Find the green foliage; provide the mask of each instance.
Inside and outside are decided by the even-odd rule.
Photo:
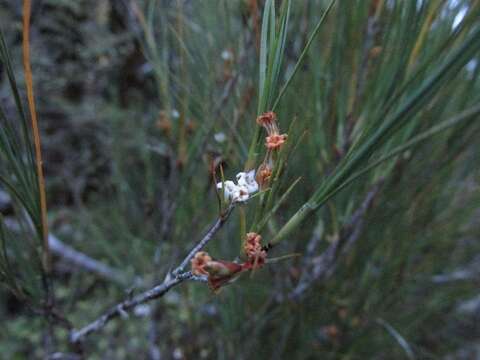
[[[112,2],[92,0],[80,5],[52,1],[32,25],[40,35],[33,46],[41,56],[32,58],[34,76],[40,80],[39,113],[43,126],[52,231],[74,248],[125,272],[128,277],[140,276],[148,286],[161,280],[218,215],[218,203],[211,171],[221,163],[225,179],[232,179],[240,169],[257,167],[259,155],[264,152],[262,130],[254,123],[257,115],[272,109],[277,113],[281,130],[289,134],[287,144],[278,155],[270,189],[254,197],[244,208],[245,218],[233,216],[206,249],[215,257],[232,260],[238,256],[238,234],[255,228],[267,242],[275,242],[270,257],[299,253],[303,256],[279,261],[237,281],[214,296],[203,284],[184,284],[151,305],[152,318],[135,316],[110,323],[104,332],[86,342],[87,353],[94,358],[147,357],[154,342],[166,357],[181,353],[186,358],[411,358],[438,358],[469,347],[480,335],[474,316],[459,312],[457,305],[478,295],[478,278],[437,284],[433,276],[467,268],[479,250],[480,160],[478,156],[480,97],[480,4],[477,0],[445,1],[271,1],[159,1]],[[38,234],[31,232],[29,221],[38,225],[37,191],[28,127],[21,109],[21,98],[15,85],[10,101],[20,122],[3,110],[0,138],[2,188],[15,200],[15,217],[22,225],[22,235],[1,226],[3,245],[0,270],[7,285],[18,293],[41,294]],[[127,294],[117,284],[101,281],[93,274],[58,266],[56,273],[57,301],[75,325],[80,327]],[[381,182],[380,190],[366,216],[357,242],[339,261],[331,277],[313,282],[299,299],[287,299],[326,248],[338,238],[370,190]],[[5,311],[0,314],[14,323],[11,331],[37,343],[38,339],[24,335],[26,312],[15,313],[16,320]],[[6,357],[22,348],[12,336],[5,347]],[[15,60],[17,47],[13,24],[7,39]],[[4,41],[1,61],[9,64]],[[7,81],[16,71],[6,66]],[[58,153],[65,159],[57,169]],[[84,88],[74,97],[71,89]]]
[[[39,194],[33,152],[33,145],[29,128],[29,123],[24,110],[7,45],[2,32],[0,30],[0,62],[4,68],[7,76],[11,94],[14,100],[16,115],[9,117],[0,105],[0,184],[12,200],[18,222],[13,225],[17,228],[17,234],[12,233],[7,227],[4,217],[0,215],[0,238],[2,249],[0,257],[0,282],[22,300],[34,305],[40,305],[44,299],[43,286],[44,275],[41,263],[42,243],[42,227],[40,211]]]
[[[362,125],[363,129],[358,133],[358,137],[349,139],[353,144],[335,170],[314,193],[310,199],[277,234],[274,241],[279,241],[288,235],[313,211],[317,209],[342,187],[344,182],[348,182],[348,178],[356,171],[380,148],[386,143],[393,144],[406,141],[405,137],[417,128],[415,121],[420,121],[414,116],[424,108],[430,99],[440,90],[442,85],[456,75],[460,69],[476,55],[480,49],[480,43],[478,39],[480,35],[480,27],[474,26],[470,35],[459,45],[457,49],[447,56],[445,61],[436,68],[431,69],[432,74],[419,83],[415,80],[421,76],[417,73],[413,73],[410,78],[405,78],[405,82],[415,84],[415,88],[403,87],[404,93],[395,94],[394,101],[387,97],[382,101],[377,102],[377,106],[381,108],[383,103],[387,109],[377,115],[365,116],[366,119]],[[404,126],[409,121],[415,122],[405,130]],[[408,57],[404,57],[406,62],[402,66],[407,66]],[[411,94],[407,94],[410,89]],[[477,115],[476,111],[472,115]],[[399,102],[398,106],[395,101]]]

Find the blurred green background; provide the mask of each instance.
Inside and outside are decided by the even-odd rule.
[[[302,177],[261,233],[265,240],[270,241],[304,203],[315,204],[313,212],[271,252],[273,257],[297,253],[301,255],[266,266],[213,294],[204,283],[188,282],[174,288],[162,298],[135,309],[127,319],[116,319],[86,340],[83,356],[89,359],[480,359],[480,126],[478,106],[480,102],[480,0],[341,0],[334,5],[276,110],[282,132],[289,132],[290,151],[278,184],[277,202],[297,178]],[[91,271],[63,256],[61,249],[53,252],[53,281],[58,309],[79,329],[121,300],[159,282],[178,263],[218,215],[218,203],[210,170],[221,164],[228,179],[243,169],[256,125],[263,0],[40,0],[32,2],[31,55],[35,95],[42,139],[50,231],[60,242],[109,267],[107,272]],[[54,343],[45,333],[45,320],[5,287],[0,288],[0,357],[7,359],[45,358],[52,351],[60,357],[72,352],[65,328],[54,328]],[[279,88],[291,73],[309,37],[330,2],[320,0],[292,1],[283,61],[279,77]],[[25,96],[22,63],[22,1],[0,0],[0,23],[23,100]],[[471,109],[475,111],[460,123],[392,156],[330,197],[330,180],[345,169],[348,178],[422,133]],[[207,249],[214,257],[232,260],[239,254],[241,234],[237,210]],[[20,236],[13,237],[25,258],[12,255],[15,276],[27,284],[39,276],[29,251],[33,246]],[[0,64],[0,102],[7,118],[16,119],[14,99],[9,91],[6,67]],[[21,214],[5,187],[0,186],[0,211],[7,222]],[[359,157],[362,149],[386,123],[392,124],[368,153]],[[319,270],[329,249],[336,243],[343,244],[326,271]],[[247,226],[253,219],[258,197],[247,204]],[[10,170],[0,162],[0,175],[8,176]],[[278,15],[282,1],[275,1]]]

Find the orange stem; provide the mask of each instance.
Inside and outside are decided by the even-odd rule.
[[[31,118],[34,142],[35,150],[35,158],[38,183],[40,200],[42,238],[44,246],[43,259],[43,263],[46,273],[50,273],[50,263],[51,263],[48,239],[48,231],[47,212],[45,186],[42,164],[41,145],[37,117],[33,92],[33,84],[30,60],[30,41],[29,37],[31,8],[31,0],[24,0],[23,5],[23,40],[22,44],[23,54],[23,63],[24,69],[28,103]]]

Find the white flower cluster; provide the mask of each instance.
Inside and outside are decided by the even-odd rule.
[[[224,186],[224,197],[226,201],[237,202],[244,202],[248,200],[252,194],[258,191],[259,187],[255,179],[255,170],[252,170],[248,172],[241,172],[236,175],[237,180],[237,184],[229,180],[222,182],[217,183],[217,189],[222,189]]]

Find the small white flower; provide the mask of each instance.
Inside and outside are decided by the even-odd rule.
[[[238,186],[232,181],[228,180],[223,183],[221,182],[217,183],[217,189],[222,189],[224,185],[224,197],[227,201],[234,198],[234,194],[238,191]]]
[[[248,200],[249,198],[249,192],[247,187],[245,186],[236,186],[236,188],[233,194],[232,199],[233,202],[244,202]]]
[[[232,181],[228,180],[223,183],[221,182],[217,183],[217,189],[222,190],[220,189],[224,188],[224,196],[225,200],[235,202],[244,202],[248,200],[253,193],[257,192],[259,187],[255,179],[255,170],[252,170],[248,172],[241,172],[236,175],[238,185]]]
[[[239,202],[243,202],[248,200],[249,196],[249,192],[247,186],[241,186],[237,185],[232,181],[225,181],[222,185],[222,182],[217,183],[217,188],[222,189],[224,183],[224,197],[226,201]]]
[[[252,194],[258,191],[259,186],[255,179],[255,170],[252,170],[248,172],[247,173],[243,172],[238,173],[236,177],[239,186],[243,186],[247,188],[249,194]]]

